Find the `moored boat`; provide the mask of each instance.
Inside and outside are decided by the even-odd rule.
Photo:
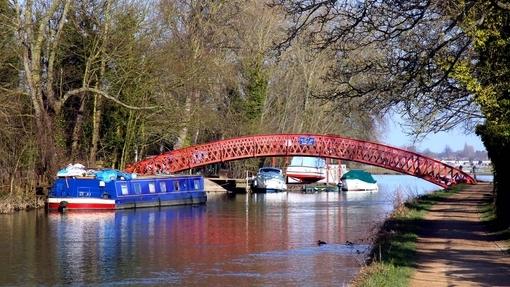
[[[81,170],[73,167],[66,170],[62,170],[57,173],[57,178],[47,197],[46,206],[47,210],[97,210],[122,209],[192,204],[202,204],[206,202],[207,196],[204,187],[204,178],[200,175],[172,175],[138,176],[112,169],[98,170]]]
[[[316,157],[293,157],[290,163],[287,167],[286,172],[288,183],[304,183],[306,184],[315,183],[326,178],[326,173],[325,175],[324,168],[326,167],[326,163],[325,159],[320,158]]]
[[[325,159],[317,157],[293,157],[286,170],[287,180],[288,183],[308,184],[321,183],[329,185],[330,184],[340,185],[340,178],[346,171],[346,164],[329,164]]]
[[[350,170],[344,174],[341,178],[341,187],[342,191],[378,191],[377,181],[373,178],[371,174],[363,170]]]
[[[280,168],[272,167],[261,167],[256,175],[252,180],[250,188],[252,192],[257,193],[282,192],[287,190],[287,188],[283,174],[282,170]]]

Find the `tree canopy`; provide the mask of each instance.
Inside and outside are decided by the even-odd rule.
[[[341,56],[336,59],[336,67],[328,73],[328,80],[337,84],[334,88],[317,96],[330,99],[342,98],[347,99],[360,98],[367,109],[394,110],[402,115],[409,127],[409,133],[421,137],[431,132],[446,131],[461,125],[469,132],[475,131],[481,137],[494,164],[497,197],[496,206],[499,214],[510,220],[510,212],[506,207],[510,199],[507,184],[498,179],[510,172],[504,163],[510,141],[509,100],[509,19],[510,3],[506,1],[401,1],[397,0],[389,1],[282,1],[272,2],[286,10],[293,25],[282,48],[289,47],[298,37],[306,37],[316,49],[332,48]],[[497,187],[504,184],[505,188]]]
[[[284,40],[286,23],[281,9],[268,7],[263,1],[134,1],[91,0],[79,2],[64,0],[44,1],[40,0],[20,1],[2,1],[0,19],[6,28],[2,31],[1,82],[2,109],[13,111],[5,114],[1,137],[25,139],[17,143],[14,155],[5,159],[1,166],[12,168],[14,173],[30,171],[37,180],[33,184],[50,181],[57,170],[71,162],[81,162],[88,166],[107,166],[121,169],[135,160],[184,146],[231,137],[260,133],[289,132],[332,133],[367,139],[377,139],[379,114],[362,112],[360,108],[347,108],[347,102],[322,100],[312,96],[328,86],[324,80],[329,69],[332,50],[312,51],[304,41],[294,45],[292,49],[280,54],[273,45]]]

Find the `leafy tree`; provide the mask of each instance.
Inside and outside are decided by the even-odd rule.
[[[455,76],[473,96],[485,117],[485,122],[477,126],[476,132],[482,139],[493,164],[494,170],[494,181],[496,197],[495,204],[497,215],[510,224],[510,211],[508,207],[510,200],[510,185],[506,179],[510,171],[504,159],[510,155],[508,149],[510,142],[510,20],[510,5],[502,1],[481,1],[471,3],[472,7],[467,15],[466,19],[461,26],[473,40],[473,49],[475,53],[471,59],[464,60],[455,66]]]
[[[510,200],[509,186],[498,179],[509,172],[501,161],[506,155],[510,141],[508,134],[509,120],[509,100],[508,21],[510,5],[507,1],[381,1],[373,0],[360,2],[344,1],[308,1],[304,0],[288,1],[283,0],[272,3],[285,9],[294,25],[289,30],[287,41],[283,42],[282,47],[288,46],[304,34],[311,44],[320,49],[333,47],[337,52],[337,66],[329,75],[329,81],[335,83],[337,87],[322,94],[324,98],[361,99],[364,109],[396,110],[408,125],[410,133],[420,138],[431,132],[448,131],[460,125],[471,132],[477,124],[476,133],[481,136],[495,167],[496,207],[499,215],[510,222],[510,212],[507,207]]]

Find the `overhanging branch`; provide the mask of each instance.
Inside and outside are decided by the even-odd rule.
[[[510,10],[510,4],[504,3],[503,3],[500,1],[492,0],[494,1],[491,1],[493,5],[494,5],[499,8],[505,10]]]
[[[140,107],[132,106],[124,103],[116,98],[109,95],[105,92],[97,89],[87,87],[83,87],[81,88],[69,91],[66,93],[60,102],[60,106],[64,103],[71,97],[78,94],[85,92],[91,92],[99,95],[120,105],[129,109],[135,110],[154,109],[158,106]]]

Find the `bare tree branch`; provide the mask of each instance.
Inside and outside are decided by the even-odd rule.
[[[504,10],[510,10],[510,4],[501,2],[501,1],[492,0],[491,2],[497,7]]]
[[[345,1],[282,1],[273,4],[281,6],[290,15],[294,25],[289,31],[287,42],[300,37],[308,40],[310,45],[319,49],[330,48],[336,50],[335,64],[328,75],[327,80],[331,86],[331,90],[315,95],[320,98],[331,100],[338,98],[348,99],[367,112],[383,113],[389,110],[398,111],[401,115],[411,120],[411,134],[421,134],[431,132],[446,131],[461,125],[473,132],[473,126],[482,121],[483,117],[471,94],[453,78],[454,68],[459,62],[472,61],[470,52],[472,44],[468,33],[483,23],[487,9],[481,1],[468,1],[464,4],[456,1],[441,1],[437,0],[421,1],[403,1],[399,0],[387,1],[372,0],[359,2]],[[479,14],[480,18],[467,27],[466,15]]]
[[[132,106],[124,103],[116,98],[101,90],[100,90],[93,88],[87,87],[84,87],[77,89],[66,92],[64,96],[61,100],[60,103],[61,105],[67,101],[70,97],[86,92],[91,92],[99,95],[120,105],[129,109],[136,110],[155,109],[159,107],[157,106],[141,107]]]

